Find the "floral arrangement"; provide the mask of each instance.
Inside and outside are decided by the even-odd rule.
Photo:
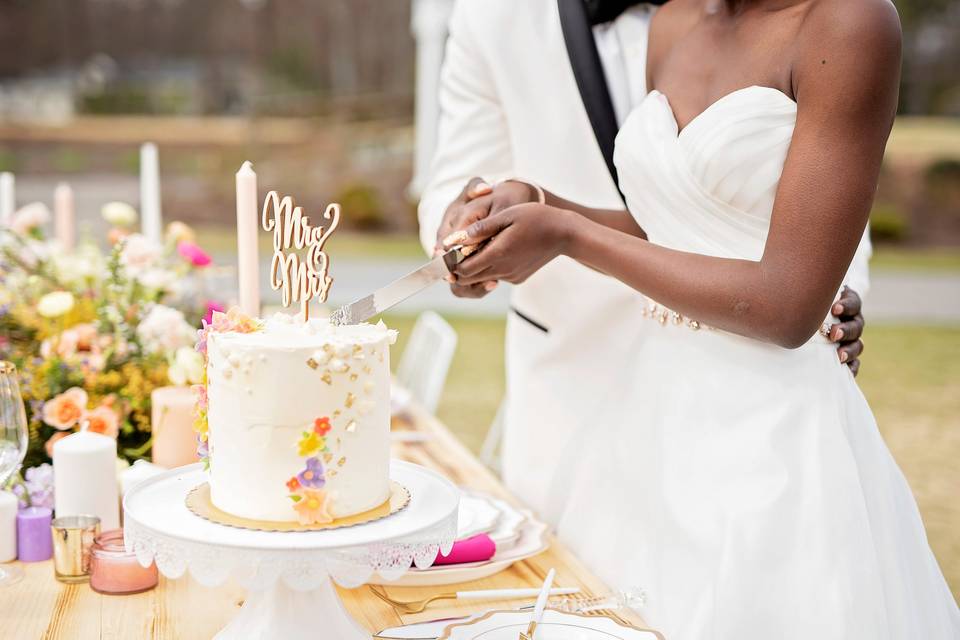
[[[50,458],[52,443],[81,427],[117,438],[119,455],[129,461],[148,456],[150,446],[150,396],[154,388],[171,384],[186,385],[200,382],[203,376],[203,360],[192,348],[202,318],[221,306],[206,301],[204,271],[212,260],[196,243],[194,232],[179,221],[169,225],[162,245],[132,231],[138,213],[126,203],[114,202],[103,206],[102,215],[109,226],[104,250],[90,237],[68,252],[44,236],[43,228],[51,217],[43,204],[28,205],[15,213],[10,228],[0,230],[0,359],[14,361],[21,374],[21,389],[27,409],[30,437],[24,467],[39,465]],[[29,490],[31,468],[23,485]]]

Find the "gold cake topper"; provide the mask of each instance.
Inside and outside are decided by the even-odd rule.
[[[280,197],[276,191],[270,191],[264,201],[261,217],[261,225],[263,229],[274,234],[273,243],[274,251],[270,268],[270,281],[272,290],[282,290],[282,303],[286,308],[294,302],[300,302],[304,320],[309,320],[309,306],[312,299],[325,302],[333,280],[329,273],[330,262],[323,246],[339,225],[340,205],[335,203],[328,204],[322,215],[324,219],[330,221],[327,226],[314,226],[303,212],[303,208],[295,204],[291,196]],[[307,252],[304,259],[296,252],[305,248]]]

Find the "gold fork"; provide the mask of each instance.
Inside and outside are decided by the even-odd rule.
[[[448,592],[438,594],[422,600],[410,601],[400,601],[390,598],[386,593],[372,585],[368,585],[373,593],[380,599],[394,608],[399,615],[410,615],[423,612],[431,603],[441,600],[459,599],[466,600],[486,600],[524,598],[537,596],[537,589],[505,589],[481,591]],[[558,588],[553,591],[553,595],[572,595],[580,591],[576,588]]]

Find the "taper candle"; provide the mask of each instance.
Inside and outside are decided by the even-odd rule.
[[[52,511],[46,507],[27,507],[19,511],[17,515],[17,556],[20,561],[27,562],[45,561],[51,558],[53,554],[51,527]]]
[[[140,151],[140,163],[141,231],[144,236],[158,244],[162,243],[162,222],[160,184],[158,150],[156,144],[147,142],[142,145]]]
[[[192,463],[198,461],[196,433],[193,428],[196,395],[190,387],[167,386],[155,389],[151,395],[152,418],[151,427],[153,441],[152,446],[152,461],[156,464],[170,468]]]
[[[65,183],[59,183],[54,192],[54,210],[55,236],[62,249],[69,251],[73,249],[75,244],[75,216],[74,195],[71,187]]]
[[[16,535],[16,518],[19,504],[17,499],[10,491],[0,491],[0,562],[6,562],[14,560],[17,554]]]
[[[259,316],[260,310],[259,275],[259,263],[257,239],[259,224],[257,177],[250,162],[246,160],[236,174],[236,191],[239,297],[239,306],[245,314],[255,317]]]
[[[55,510],[58,517],[88,514],[99,517],[104,530],[119,527],[118,490],[116,468],[116,441],[111,437],[83,430],[58,440],[53,447],[54,482],[55,488]]]
[[[0,224],[4,227],[9,227],[12,221],[13,214],[16,208],[15,187],[15,178],[13,173],[9,172],[2,172],[0,175]]]

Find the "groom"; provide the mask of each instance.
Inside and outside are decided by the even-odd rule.
[[[421,243],[432,253],[442,238],[482,216],[536,197],[535,189],[516,181],[495,182],[512,177],[533,182],[566,199],[600,209],[625,209],[612,160],[614,141],[619,125],[647,93],[645,67],[648,26],[656,7],[623,0],[458,0],[454,9],[442,75],[440,132],[431,176],[419,206]],[[543,516],[559,452],[570,437],[591,438],[605,427],[594,422],[616,386],[619,376],[632,366],[625,356],[649,331],[666,330],[658,324],[640,320],[646,298],[620,282],[561,256],[513,289],[507,325],[507,390],[502,469],[507,487]],[[848,289],[834,310],[844,317],[830,335],[841,343],[838,356],[856,372],[862,347],[859,295]],[[864,240],[846,281],[856,291],[866,291],[869,242]],[[470,287],[451,285],[455,295],[480,298],[497,286],[496,281]],[[623,416],[642,426],[644,416]]]

